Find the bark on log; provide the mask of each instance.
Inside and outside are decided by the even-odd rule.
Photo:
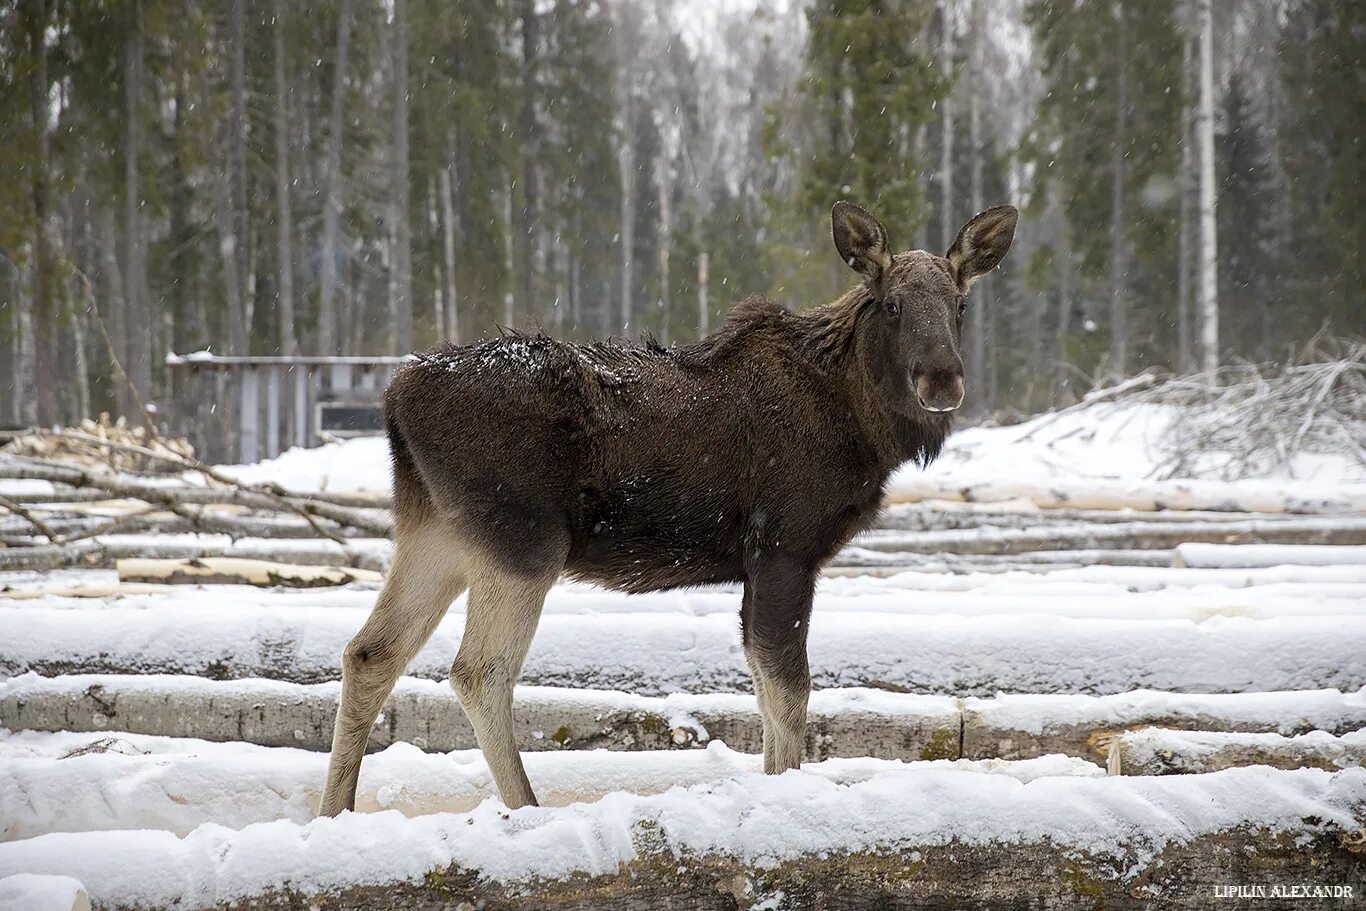
[[[236,558],[196,558],[187,560],[129,559],[118,560],[116,566],[120,581],[177,584],[242,584],[263,587],[313,588],[338,586],[358,582],[380,583],[382,577],[379,572],[348,567],[318,566]]]
[[[841,756],[893,759],[1030,759],[1056,752],[1104,764],[1110,743],[1125,731],[1155,725],[1170,729],[1291,735],[1321,730],[1328,736],[1366,730],[1366,696],[1329,691],[1211,696],[1149,693],[1071,700],[1072,709],[1030,708],[1028,696],[958,701],[954,699],[828,689],[812,693],[805,757],[812,761]],[[220,681],[174,676],[75,675],[55,678],[23,677],[0,684],[0,726],[14,730],[93,732],[111,731],[330,750],[338,684],[303,685],[261,680]],[[646,697],[599,691],[519,687],[514,712],[518,745],[526,752],[567,749],[653,750],[694,747],[716,739],[743,753],[762,751],[761,722],[752,697],[740,695]],[[455,696],[446,685],[404,677],[383,710],[369,741],[372,751],[402,741],[433,752],[475,748],[475,739]]]
[[[384,570],[389,562],[391,545],[388,541],[369,538],[348,539],[342,544],[316,539],[305,542],[275,544],[268,540],[245,540],[233,542],[226,538],[209,538],[193,543],[136,538],[125,540],[112,539],[84,540],[62,546],[48,545],[0,548],[0,571],[40,571],[64,568],[114,569],[119,559],[148,558],[180,560],[225,557],[267,560],[307,565],[346,566],[378,571]]]
[[[911,503],[933,499],[986,502],[1028,499],[1041,509],[1059,508],[1145,511],[1188,510],[1335,515],[1351,515],[1366,512],[1366,493],[1351,485],[1328,497],[1302,495],[1279,485],[1253,486],[1194,480],[1177,480],[1136,484],[1126,489],[1123,482],[1078,480],[1049,483],[1008,481],[956,486],[951,479],[902,475],[888,487],[886,500],[888,504]]]
[[[1172,566],[1198,568],[1263,568],[1282,565],[1313,566],[1354,565],[1366,566],[1366,546],[1346,546],[1266,545],[1253,547],[1228,545],[1186,543],[1175,548],[1172,555]]]
[[[504,886],[474,871],[451,867],[430,871],[422,881],[356,885],[319,894],[286,887],[263,895],[217,904],[211,897],[179,906],[188,909],[213,908],[235,911],[468,911],[679,911],[730,911],[777,906],[787,911],[908,911],[912,909],[1017,907],[1049,911],[1145,911],[1155,906],[1203,911],[1218,904],[1216,887],[1243,884],[1338,888],[1336,905],[1349,906],[1342,889],[1359,890],[1366,870],[1360,832],[1305,822],[1298,832],[1246,827],[1199,836],[1167,847],[1143,864],[1132,865],[1125,850],[1078,851],[1043,840],[1018,844],[904,844],[893,850],[802,856],[761,868],[718,853],[701,856],[648,844],[648,831],[636,858],[612,873]],[[1283,900],[1233,904],[1238,908],[1281,908]],[[101,911],[132,911],[137,906],[100,903],[94,905]]]
[[[1009,695],[988,699],[970,698],[964,701],[961,758],[989,758],[1016,759],[1058,753],[1099,762],[1108,761],[1110,744],[1127,731],[1153,727],[1166,729],[1210,732],[1297,735],[1319,730],[1335,736],[1366,729],[1366,692],[1341,693],[1335,690],[1199,695],[1142,691],[1099,697],[1032,695]]]
[[[270,681],[219,681],[173,676],[74,676],[58,678],[20,677],[0,686],[0,726],[14,730],[93,732],[110,731],[330,750],[339,686],[335,684],[300,685]],[[520,687],[515,698],[514,721],[519,748],[527,752],[570,749],[659,750],[699,747],[718,739],[739,752],[762,752],[761,722],[752,696],[697,696],[643,697],[611,692]],[[892,697],[904,706],[895,712],[877,708],[883,694],[866,694],[872,704],[862,707],[845,692],[813,693],[805,757],[812,761],[844,756],[910,760],[959,759],[959,714],[952,700],[921,697]],[[371,752],[401,741],[432,752],[477,748],[473,731],[453,692],[443,684],[404,678],[387,703],[368,740]]]
[[[1266,765],[1281,769],[1314,768],[1333,770],[1366,765],[1366,732],[1353,732],[1339,737],[1321,731],[1290,737],[1275,733],[1240,733],[1172,730],[1154,727],[1124,731],[1112,739],[1108,749],[1107,766],[1111,774],[1136,775],[1193,774],[1251,765]]]
[[[1366,519],[1342,517],[1271,521],[1242,521],[1211,525],[1200,523],[1128,523],[1090,526],[1082,524],[1057,528],[985,529],[916,533],[877,530],[857,536],[850,545],[873,551],[924,553],[948,552],[960,555],[1010,555],[1034,551],[1094,549],[1171,549],[1183,543],[1359,545],[1366,544]]]

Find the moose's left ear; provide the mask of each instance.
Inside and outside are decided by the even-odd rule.
[[[1003,205],[990,208],[977,215],[963,226],[946,255],[958,284],[964,291],[979,277],[995,268],[1003,259],[1011,246],[1018,219],[1018,211],[1014,206]]]

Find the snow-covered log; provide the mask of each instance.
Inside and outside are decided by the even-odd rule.
[[[1206,694],[1142,691],[1102,696],[1031,694],[999,695],[990,699],[969,698],[963,701],[962,757],[1010,759],[1057,753],[1105,761],[1110,743],[1124,731],[1147,727],[1233,733],[1266,733],[1291,736],[1317,730],[1339,735],[1366,729],[1366,687],[1354,692],[1340,692],[1336,689],[1230,694]]]
[[[1138,688],[1208,692],[1243,692],[1330,687],[1354,690],[1366,683],[1366,616],[1360,613],[1253,618],[1215,615],[1203,621],[1019,616],[902,615],[851,611],[815,612],[810,637],[810,667],[816,688],[855,686],[956,695],[989,695],[997,692],[1116,693]],[[177,673],[223,679],[255,676],[304,683],[339,679],[342,649],[364,620],[364,610],[298,606],[285,611],[254,607],[189,615],[182,609],[168,607],[72,609],[29,606],[9,612],[0,644],[0,674]],[[613,614],[545,615],[540,622],[521,679],[528,684],[622,690],[648,695],[676,692],[746,692],[751,685],[734,615]],[[447,616],[408,669],[415,676],[444,680],[457,650],[464,616]]]
[[[1317,484],[1306,488],[1279,480],[1244,480],[1233,482],[1188,479],[1164,481],[1138,481],[1119,479],[1058,478],[1054,480],[977,479],[966,485],[949,475],[920,474],[904,471],[897,474],[887,488],[888,503],[912,503],[925,500],[958,500],[971,502],[1028,501],[1043,509],[1061,508],[1091,510],[1133,510],[1142,511],[1189,510],[1336,515],[1358,515],[1366,511],[1366,484],[1345,484],[1332,487]]]
[[[1151,522],[1084,524],[1014,529],[988,528],[922,532],[877,530],[858,535],[850,544],[870,550],[904,553],[938,553],[1000,555],[1055,550],[1104,549],[1169,549],[1185,543],[1355,545],[1366,544],[1366,517],[1317,518],[1258,520],[1218,523],[1155,523]]]
[[[1004,896],[1033,908],[1067,909],[1207,908],[1216,903],[1215,886],[1238,882],[1332,889],[1360,888],[1366,772],[1245,768],[1185,777],[1046,777],[1028,781],[964,770],[909,767],[846,783],[800,770],[777,776],[750,774],[648,796],[614,794],[595,803],[507,810],[495,800],[468,812],[405,818],[400,812],[356,813],[302,824],[283,819],[232,830],[206,825],[181,838],[171,831],[59,833],[0,845],[0,876],[21,872],[72,876],[85,886],[96,908],[267,909],[325,908],[420,911],[480,906],[504,909],[584,908],[605,909],[836,907],[853,911],[892,907],[990,906]]]
[[[1210,772],[1241,766],[1264,765],[1282,769],[1306,768],[1335,769],[1366,766],[1366,731],[1355,731],[1337,737],[1321,730],[1293,736],[1271,733],[1185,731],[1154,727],[1123,731],[1110,742],[1106,765],[1112,774],[1139,775],[1184,774]]]
[[[337,586],[357,582],[379,583],[382,577],[377,571],[348,567],[318,566],[236,558],[196,558],[187,560],[143,559],[122,559],[117,561],[116,568],[120,582],[182,584],[243,584],[264,587],[285,586],[295,588],[307,588]]]
[[[58,545],[0,548],[0,571],[46,571],[70,567],[87,568],[114,568],[118,560],[142,558],[180,560],[218,557],[267,560],[312,565],[340,565],[381,571],[387,564],[393,547],[387,539],[350,538],[341,543],[319,539],[285,539],[247,538],[234,540],[226,535],[119,535],[115,534]]]
[[[54,735],[20,744],[28,755],[11,756],[0,739],[0,841],[13,841],[50,833],[127,829],[169,830],[184,836],[206,822],[234,828],[280,819],[306,824],[316,815],[328,761],[326,754],[295,749],[121,735]],[[528,754],[526,768],[542,807],[598,801],[613,792],[647,795],[762,771],[762,755],[735,752],[718,741],[704,750],[652,752],[578,751]],[[477,750],[436,754],[399,743],[365,759],[355,810],[372,813],[395,808],[406,816],[471,811],[496,793],[486,762]],[[847,784],[906,769],[949,769],[1007,775],[1022,782],[1067,775],[1094,777],[1106,774],[1098,764],[1069,757],[1051,756],[1017,762],[940,760],[905,764],[878,759],[854,758],[805,763],[802,771]]]
[[[70,877],[24,873],[18,873],[0,879],[0,908],[18,911],[92,911],[89,898],[80,882]]]
[[[1173,567],[1206,568],[1259,568],[1284,565],[1315,566],[1350,565],[1366,567],[1366,546],[1273,545],[1231,545],[1207,543],[1184,543],[1174,548],[1172,562]]]
[[[218,681],[178,676],[73,675],[51,678],[27,675],[0,682],[0,726],[15,731],[122,732],[329,750],[340,684],[297,684],[259,680]],[[528,752],[571,749],[657,750],[687,748],[717,739],[744,753],[762,750],[760,719],[753,696],[738,694],[674,694],[660,698],[607,691],[519,687],[516,692],[515,730],[520,748]],[[809,758],[868,756],[902,760],[957,758],[961,719],[957,700],[946,697],[888,693],[874,690],[833,689],[812,694],[805,755]],[[394,691],[372,733],[370,743],[376,749],[399,741],[438,751],[475,748],[475,736],[452,690],[447,684],[404,677]]]
[[[1336,690],[1204,695],[1143,691],[1106,696],[1004,696],[968,700],[861,689],[826,689],[812,693],[805,755],[809,760],[867,755],[886,759],[1031,758],[1053,752],[1104,762],[1106,746],[1117,733],[1147,725],[1211,731],[1297,734],[1316,729],[1338,735],[1366,729],[1366,691],[1345,694]],[[217,681],[177,676],[74,675],[52,678],[27,675],[0,683],[0,726],[15,731],[117,732],[329,750],[339,685],[252,680]],[[658,698],[606,691],[519,687],[516,692],[517,741],[523,751],[578,749],[657,750],[698,746],[715,739],[743,752],[759,752],[763,741],[754,697],[740,694],[674,694]],[[403,677],[370,736],[374,749],[402,741],[436,752],[474,748],[474,737],[451,689],[443,683]]]

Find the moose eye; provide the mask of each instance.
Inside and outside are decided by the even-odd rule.
[[[964,316],[967,306],[965,297],[959,294],[958,301],[958,316],[960,319]]]

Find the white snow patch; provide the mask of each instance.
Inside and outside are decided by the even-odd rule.
[[[908,849],[952,843],[971,845],[1049,841],[1062,847],[1121,858],[1134,870],[1168,845],[1242,826],[1302,832],[1308,815],[1340,827],[1355,828],[1366,805],[1366,769],[1278,771],[1257,766],[1204,775],[1151,778],[1044,777],[1024,783],[998,774],[908,767],[846,784],[802,770],[775,776],[750,774],[648,796],[614,793],[595,803],[556,808],[532,807],[509,811],[492,799],[470,812],[407,818],[395,810],[298,823],[282,820],[234,830],[206,823],[182,839],[166,831],[59,833],[0,845],[0,876],[21,872],[71,875],[83,882],[97,904],[204,907],[286,887],[309,894],[350,885],[420,880],[428,870],[453,865],[501,882],[611,873],[638,856],[642,837],[677,855],[724,855],[762,868],[822,853]]]

